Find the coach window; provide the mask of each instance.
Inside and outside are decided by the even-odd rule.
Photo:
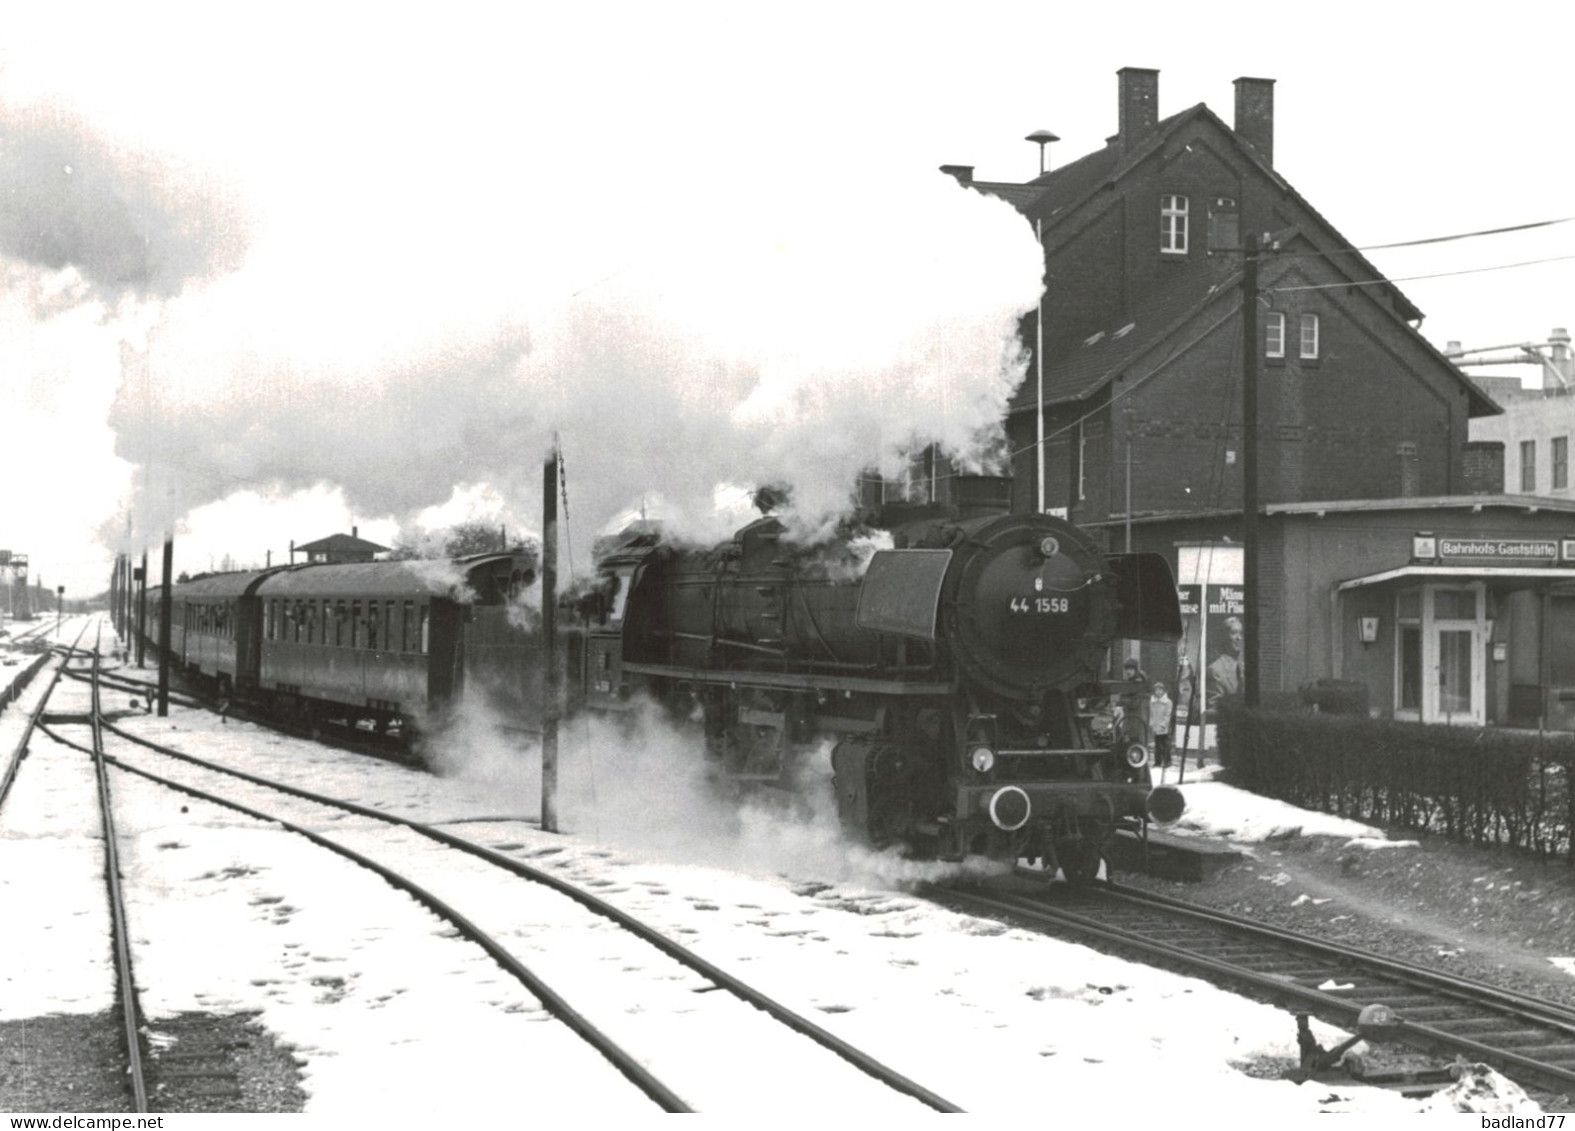
[[[429,606],[423,603],[419,608],[419,653],[426,655],[429,651]]]
[[[263,616],[262,635],[265,640],[272,640],[274,613],[274,601],[268,600],[263,603]]]
[[[349,646],[353,648],[359,648],[363,640],[363,633],[361,603],[358,599],[350,602],[350,637]]]
[[[414,609],[414,602],[408,600],[404,602],[401,629],[401,650],[405,652],[415,652],[415,633],[416,623]]]
[[[367,607],[366,646],[374,651],[378,646],[379,636],[378,632],[380,616],[380,603],[375,600],[370,600]]]
[[[334,633],[334,644],[341,647],[345,642],[345,632],[346,610],[344,600],[340,599],[335,602]]]
[[[394,646],[393,623],[396,602],[391,600],[383,603],[382,607],[383,617],[381,636],[382,644],[385,650],[392,651]]]

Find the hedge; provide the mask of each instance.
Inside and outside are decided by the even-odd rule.
[[[1505,846],[1575,865],[1575,733],[1544,733],[1402,722],[1351,715],[1267,709],[1246,710],[1238,705],[1223,710],[1219,731],[1221,763],[1231,784],[1301,807],[1357,820],[1437,833],[1464,844]]]

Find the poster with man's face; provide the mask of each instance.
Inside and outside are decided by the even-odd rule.
[[[1246,606],[1244,587],[1237,585],[1208,585],[1206,589],[1206,643],[1208,658],[1204,674],[1205,707],[1211,713],[1217,710],[1221,700],[1238,697],[1242,693],[1244,674],[1243,667]]]

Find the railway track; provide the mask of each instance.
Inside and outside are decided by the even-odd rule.
[[[823,1071],[846,1091],[850,1075],[864,1082],[850,1086],[889,1096],[900,1113],[911,1103],[943,1112],[959,1108],[590,893],[528,863],[436,827],[226,767],[136,735],[103,719],[95,702],[94,730],[114,737],[118,753],[102,756],[105,764],[161,786],[283,828],[380,875],[388,883],[408,893],[486,953],[555,1016],[664,1111],[693,1110],[683,1092],[707,1093],[706,1082],[671,1049],[626,1049],[627,1040],[640,1034],[615,1012],[602,1014],[623,1032],[613,1035],[569,1000],[591,987],[562,992],[519,957],[520,943],[499,941],[505,931],[489,929],[438,890],[454,883],[455,854],[465,854],[498,880],[518,889],[517,878],[614,925],[632,941],[632,948],[661,955],[621,957],[616,968],[648,981],[663,962],[678,964],[690,998],[683,1007],[685,1027],[694,1030],[697,1047],[780,1049],[795,1042],[794,1061],[806,1059],[797,1042],[817,1045]],[[423,866],[404,844],[397,869],[378,857],[384,853],[346,843],[357,838],[339,827],[331,838],[310,826],[324,824],[324,807],[342,817],[347,814],[413,833],[431,843]],[[764,1053],[753,1059],[762,1075],[754,1094],[780,1084],[781,1060]],[[680,1087],[668,1083],[649,1067],[653,1061],[686,1079]],[[51,737],[86,753],[92,748],[51,730]],[[238,785],[249,794],[244,801],[230,795]],[[609,977],[607,964],[598,970],[598,983]],[[737,1077],[739,1062],[730,1061],[726,1071]],[[631,1000],[650,990],[631,986]],[[596,985],[595,997],[607,996],[605,984]],[[287,794],[288,816],[277,810]],[[729,999],[732,1005],[713,1005],[714,998]],[[728,1090],[749,1090],[734,1080]],[[489,900],[483,915],[495,913]],[[258,790],[271,801],[257,801]]]
[[[1575,1010],[1489,985],[1458,978],[1367,951],[1319,940],[1171,898],[1112,885],[1106,888],[1055,894],[927,887],[925,895],[956,908],[997,917],[1182,971],[1381,1041],[1399,1043],[1441,1055],[1486,1063],[1523,1085],[1567,1097],[1575,1095]],[[1303,1040],[1303,1068],[1328,1066],[1329,1058]]]
[[[145,1050],[141,1039],[142,1017],[137,995],[119,853],[119,838],[116,831],[111,790],[104,752],[97,676],[99,640],[96,636],[91,662],[92,682],[89,718],[98,806],[103,836],[106,887],[110,911],[117,989],[127,1061],[127,1081],[132,1093],[133,1110],[140,1114],[149,1112]],[[69,657],[62,664],[62,671],[70,661]],[[73,656],[78,650],[75,643],[72,649]]]

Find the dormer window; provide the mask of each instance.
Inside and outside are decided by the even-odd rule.
[[[1185,255],[1188,250],[1188,197],[1181,195],[1166,194],[1161,196],[1161,252],[1165,254]]]
[[[1265,357],[1272,359],[1283,359],[1285,355],[1285,314],[1278,312],[1271,312],[1265,315]]]

